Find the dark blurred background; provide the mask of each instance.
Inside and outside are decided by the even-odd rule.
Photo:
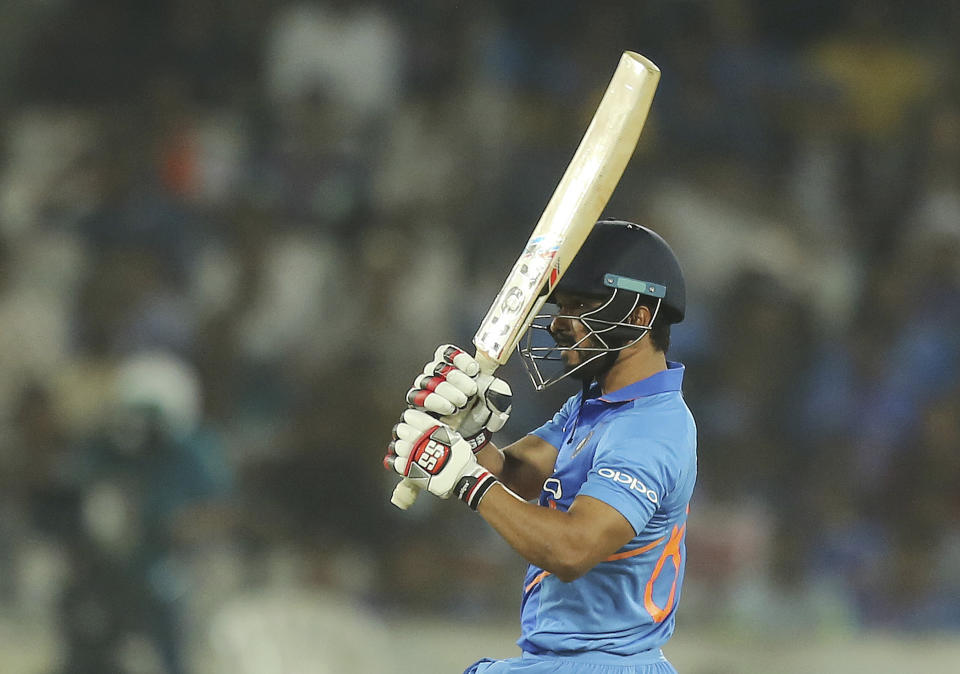
[[[645,135],[605,214],[648,224],[674,244],[689,280],[689,319],[675,329],[671,357],[687,363],[686,396],[700,424],[700,477],[689,524],[687,582],[669,655],[684,673],[954,671],[960,648],[960,1],[658,0],[640,3],[546,2],[174,0],[14,0],[0,3],[0,671],[15,673],[449,672],[484,655],[513,655],[523,562],[466,508],[425,498],[405,514],[388,504],[394,480],[379,462],[412,377],[442,341],[466,344],[565,169],[623,50],[638,50],[662,67],[662,78]],[[501,445],[542,423],[572,390],[535,394],[514,362],[503,370],[517,395]]]

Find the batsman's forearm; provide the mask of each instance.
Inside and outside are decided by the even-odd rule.
[[[478,461],[512,491],[526,500],[533,500],[539,496],[543,483],[553,472],[558,452],[556,448],[533,434],[529,434],[509,445],[502,451],[491,443],[477,454]]]
[[[477,453],[476,456],[478,463],[495,475],[499,480],[504,481],[503,474],[505,455],[493,442],[489,442],[486,446]]]
[[[539,495],[542,484],[546,478],[543,474],[542,469],[512,454],[506,454],[492,443],[488,443],[477,455],[478,462],[497,477],[500,481],[516,494],[527,500],[536,499]]]
[[[570,514],[540,506],[520,500],[498,485],[494,485],[484,496],[477,511],[515,550],[529,562],[557,576],[560,580],[571,581],[581,576],[595,563],[586,553],[590,546],[584,544],[586,532],[582,532]]]

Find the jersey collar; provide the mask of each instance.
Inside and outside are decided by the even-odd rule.
[[[595,399],[609,403],[617,403],[630,401],[642,397],[668,392],[681,390],[685,368],[683,364],[676,362],[668,361],[666,370],[658,372],[644,379],[612,392],[603,395]]]

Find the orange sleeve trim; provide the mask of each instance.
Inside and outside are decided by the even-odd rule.
[[[665,537],[661,537],[655,541],[645,546],[631,550],[613,554],[602,561],[614,561],[631,557],[638,555],[653,549],[654,548],[664,541]]]
[[[664,541],[664,536],[645,546],[627,551],[616,553],[603,560],[604,562],[615,561],[635,556],[650,551]],[[548,571],[541,571],[529,584],[524,587],[524,593],[528,593],[548,576],[553,574]]]
[[[525,585],[524,592],[526,593],[533,589],[537,585],[545,578],[550,575],[551,575],[549,571],[543,571],[535,577],[526,587]]]

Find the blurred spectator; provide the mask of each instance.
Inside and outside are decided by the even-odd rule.
[[[192,586],[187,564],[192,549],[208,544],[227,531],[226,500],[232,480],[218,437],[202,424],[201,387],[191,368],[178,359],[159,353],[142,353],[123,361],[117,373],[108,427],[80,450],[73,475],[81,494],[82,527],[67,542],[73,573],[64,591],[61,618],[66,641],[65,672],[113,671],[129,666],[122,663],[126,657],[145,657],[157,660],[169,674],[185,672],[182,606]],[[150,645],[145,656],[128,654],[140,638]]]
[[[309,98],[318,91],[327,91],[336,104],[325,108],[342,114],[341,122],[357,125],[369,122],[390,110],[398,95],[402,65],[398,27],[384,7],[376,2],[345,2],[341,0],[326,0],[319,2],[289,4],[275,13],[269,32],[266,59],[266,82],[268,92],[276,105],[285,106]]]

